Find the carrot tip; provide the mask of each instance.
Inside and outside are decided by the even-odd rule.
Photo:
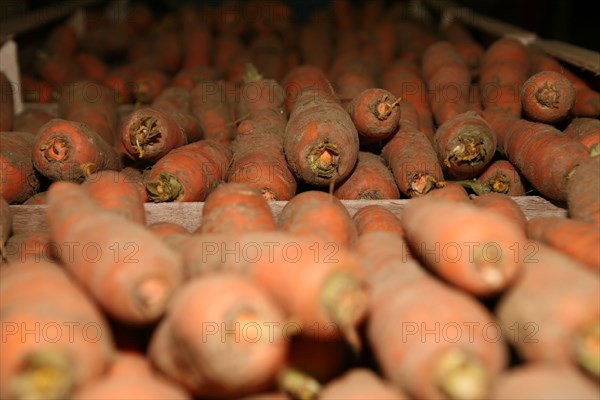
[[[294,399],[299,400],[312,400],[317,398],[319,393],[321,390],[321,385],[316,379],[303,372],[293,368],[286,368],[278,375],[278,383],[280,390],[281,390],[289,395]]]
[[[485,398],[488,390],[488,377],[481,363],[461,349],[457,348],[451,348],[442,354],[437,363],[437,380],[440,388],[450,399],[457,400],[472,400]]]
[[[592,146],[590,150],[590,156],[593,157],[600,156],[600,142]]]
[[[156,277],[152,277],[143,280],[136,288],[136,298],[144,315],[156,315],[162,312],[166,303],[168,295],[168,288],[163,279]]]
[[[581,367],[596,377],[600,377],[600,321],[596,321],[587,326],[581,331],[576,340],[575,347],[575,353],[577,361]]]
[[[325,283],[321,293],[321,301],[333,322],[339,325],[344,332],[348,332],[348,330],[353,328],[358,321],[365,315],[368,302],[368,298],[367,291],[363,284],[352,276],[344,272],[338,272],[331,275]]]
[[[21,371],[11,384],[10,390],[11,394],[11,398],[20,399],[40,399],[55,400],[64,399],[69,397],[74,387],[74,382],[72,374],[73,368],[71,361],[64,353],[48,351],[39,351],[29,355],[23,365]]]

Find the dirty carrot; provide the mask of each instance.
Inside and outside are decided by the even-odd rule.
[[[476,180],[460,182],[467,188],[471,189],[478,195],[492,192],[504,194],[511,196],[521,196],[525,195],[525,188],[519,173],[509,161],[505,160],[497,160],[490,164],[479,176]]]
[[[32,162],[32,154],[34,147],[34,136],[29,133],[21,132],[3,132],[0,136],[0,196],[10,203],[22,203],[37,192],[40,188],[40,183]]]
[[[400,194],[392,173],[383,162],[380,156],[366,152],[359,152],[357,165],[349,177],[337,184],[332,195],[342,200],[371,200],[398,199]]]
[[[600,166],[600,156],[596,156],[588,160],[583,162],[570,173],[569,180],[566,187],[566,196],[568,212],[571,218],[579,220],[595,225],[596,227],[600,226],[600,176],[598,173]]]
[[[328,400],[344,399],[353,400],[368,399],[391,400],[407,400],[408,396],[402,392],[400,388],[396,388],[388,382],[384,380],[371,370],[366,368],[353,368],[323,386],[319,393],[319,399]]]
[[[521,97],[522,111],[527,118],[533,121],[551,124],[557,124],[566,118],[569,114],[575,103],[575,89],[569,80],[564,76],[558,73],[551,71],[543,71],[535,74],[528,78],[524,83],[521,92]]]
[[[574,138],[583,144],[589,149],[592,156],[600,155],[600,122],[598,119],[581,117],[579,118],[574,118],[563,131],[566,135]],[[15,122],[15,131],[16,127],[16,119]]]
[[[352,218],[356,226],[358,235],[362,235],[374,231],[382,231],[395,233],[401,236],[405,235],[404,234],[403,230],[399,217],[383,206],[374,204],[362,207],[354,214]]]
[[[519,226],[524,233],[526,229],[527,219],[520,206],[509,196],[505,194],[490,192],[491,193],[486,193],[476,196],[473,200],[473,204],[477,207],[496,213],[502,216],[505,220],[514,222],[514,224]]]
[[[358,132],[361,143],[366,144],[384,140],[396,132],[400,118],[400,110],[398,106],[401,99],[396,99],[394,95],[386,90],[377,88],[370,88],[359,93],[348,105],[347,110]]]

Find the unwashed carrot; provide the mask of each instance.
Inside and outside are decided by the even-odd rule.
[[[241,118],[247,118],[246,116],[252,117],[253,114],[266,109],[277,111],[287,116],[287,113],[285,109],[286,93],[282,86],[280,86],[276,80],[265,78],[261,72],[252,64],[246,64],[243,79],[243,85],[240,90],[240,98],[238,104],[237,115]]]
[[[171,297],[180,284],[182,277],[181,264],[177,254],[171,250],[156,237],[141,226],[103,209],[95,203],[82,187],[70,182],[55,182],[49,187],[47,218],[51,234],[61,251],[61,261],[110,316],[122,321],[134,324],[147,324],[157,320],[162,316]]]
[[[507,220],[494,213],[466,204],[426,196],[410,201],[403,210],[402,223],[405,233],[405,237],[415,254],[429,267],[445,280],[470,293],[480,296],[489,296],[506,290],[516,278],[520,269],[521,261],[514,256],[516,250],[524,247],[527,239],[524,230],[512,221]]]
[[[600,122],[598,119],[581,117],[579,118],[574,118],[562,132],[567,135],[576,139],[586,146],[589,149],[592,156],[600,155]],[[16,128],[16,119],[15,121],[15,130]]]
[[[9,206],[8,202],[3,198],[5,197],[0,196],[0,224],[1,222],[0,231],[0,254],[4,260],[4,247],[6,242],[10,236],[12,232],[12,213]]]
[[[29,198],[24,202],[23,201],[23,205],[41,205],[46,204],[47,191],[42,191],[44,192],[39,192],[35,194]]]
[[[116,149],[107,142],[85,124],[61,119],[52,119],[41,127],[34,141],[32,158],[34,167],[43,175],[52,180],[65,180],[80,182],[88,175],[97,171],[109,169],[117,170],[121,169],[121,162]]]
[[[26,109],[14,117],[14,131],[19,132],[26,132],[30,133],[34,135],[37,134],[40,128],[54,117],[51,113],[41,109]]]
[[[331,61],[333,49],[333,43],[332,30],[330,25],[319,21],[307,24],[299,29],[299,46],[302,59],[305,64],[313,66],[323,71],[327,71]]]
[[[250,57],[253,63],[265,77],[280,82],[287,71],[285,63],[285,51],[284,44],[279,35],[267,33],[263,33],[255,36],[252,40],[249,47]]]
[[[334,196],[324,192],[316,191],[307,191],[298,194],[288,201],[279,214],[278,223],[280,228],[295,236],[312,237],[335,248],[346,248],[351,247],[357,237],[356,228],[345,206]]]
[[[199,83],[204,80],[217,81],[222,78],[221,73],[216,68],[202,65],[188,68],[183,68],[180,72],[176,74],[170,84],[172,86],[179,87],[183,87],[189,90],[191,90]]]
[[[144,177],[147,172],[146,170],[142,171],[131,166],[127,166],[118,172],[126,177],[127,182],[135,184],[138,190],[139,196],[144,202],[148,202],[148,196],[146,191]]]
[[[567,190],[568,176],[577,165],[590,158],[586,147],[572,138],[567,137],[554,127],[544,124],[536,123],[521,119],[513,123],[505,136],[504,148],[509,160],[534,188],[547,197],[557,200],[567,200]]]
[[[477,207],[484,209],[484,210],[496,213],[502,216],[505,220],[513,222],[517,226],[521,228],[524,233],[526,230],[527,218],[518,203],[517,203],[509,196],[505,194],[490,192],[492,193],[486,193],[476,196],[473,200],[473,204]]]
[[[286,106],[288,113],[291,113],[302,92],[311,89],[315,97],[322,93],[325,95],[333,95],[334,91],[324,71],[312,65],[300,65],[290,70],[282,79],[281,85],[287,93]]]
[[[484,51],[482,45],[475,40],[473,36],[461,22],[457,19],[453,19],[442,27],[441,32],[445,40],[452,44],[455,49],[461,56],[470,70],[472,77],[477,77],[479,74],[479,70]]]
[[[164,237],[168,235],[175,234],[189,235],[190,232],[183,226],[173,222],[163,221],[161,222],[156,222],[151,224],[147,226],[147,229],[154,233],[156,235],[160,237]]]
[[[339,183],[335,188],[333,194],[338,198],[342,200],[371,200],[398,199],[400,194],[392,173],[383,162],[380,156],[366,152],[359,152],[358,161],[355,168],[348,178]]]
[[[319,393],[319,399],[328,400],[344,399],[353,400],[405,400],[409,397],[398,388],[393,387],[390,383],[385,381],[371,370],[366,368],[354,368],[337,378],[326,384]]]
[[[77,389],[101,377],[114,354],[114,346],[112,334],[104,317],[95,305],[60,265],[46,261],[30,261],[19,265],[13,265],[0,269],[0,304],[3,338],[0,344],[2,355],[0,362],[0,397],[5,398],[30,398],[67,399]]]
[[[208,66],[212,62],[213,44],[213,38],[210,29],[200,21],[193,21],[196,23],[189,23],[184,26],[180,33],[182,42],[183,61],[182,65],[182,69],[188,69],[195,68],[199,66]]]
[[[377,88],[370,88],[359,93],[348,105],[347,110],[358,132],[361,143],[366,144],[384,140],[394,134],[398,126],[400,118],[400,110],[398,106],[400,99],[396,99],[394,95],[386,90]]]
[[[29,133],[21,132],[2,132],[0,135],[0,196],[10,203],[22,203],[37,192],[40,188],[40,183],[35,171],[32,161],[32,154],[34,146],[34,136]]]
[[[52,242],[52,237],[48,231],[31,231],[29,232],[22,232],[11,235],[6,244],[5,259],[10,264],[17,264],[21,263],[34,262],[38,263],[42,261],[55,262],[59,262],[58,246]]]
[[[155,69],[145,69],[140,71],[134,79],[132,84],[133,88],[133,95],[136,100],[143,104],[151,104],[161,92],[168,86],[170,79],[166,74],[159,70]]]
[[[597,170],[600,166],[600,157],[596,156],[587,161],[583,161],[578,167],[574,169],[570,175],[566,190],[567,192],[566,198],[567,202],[569,216],[575,219],[590,223],[596,226],[600,226],[600,177]]]
[[[203,201],[206,197],[224,178],[231,159],[231,150],[226,146],[218,142],[207,140],[201,140],[172,150],[155,164],[145,178],[145,184],[149,199],[155,202],[178,201],[186,202],[195,201]]]
[[[270,207],[260,190],[252,186],[241,183],[227,183],[218,187],[207,196],[202,211],[202,218],[201,233],[220,233],[233,235],[243,233],[272,231],[276,230],[277,226]]]
[[[75,57],[75,61],[80,67],[87,78],[96,81],[101,81],[106,75],[108,71],[108,66],[99,58],[95,55],[91,53],[85,52],[79,52]]]
[[[490,164],[479,176],[476,180],[461,182],[464,186],[472,190],[479,195],[492,192],[504,194],[511,196],[521,196],[525,195],[525,188],[519,173],[509,161],[505,160],[497,160]]]
[[[457,202],[469,202],[470,200],[469,196],[465,188],[460,184],[456,182],[446,181],[441,183],[440,188],[427,193],[427,197],[432,197],[441,198]]]
[[[377,81],[372,67],[353,49],[344,53],[340,53],[333,61],[328,75],[334,89],[340,99],[342,105],[345,107],[357,96],[362,92],[369,89],[377,87]],[[353,39],[353,46],[356,45]]]
[[[597,274],[571,258],[538,242],[534,242],[525,249],[522,255],[523,263],[523,270],[520,278],[512,289],[503,296],[496,308],[495,314],[505,336],[515,348],[519,356],[525,361],[558,364],[577,365],[597,379],[600,375],[600,350],[597,344],[600,339],[600,304],[596,301],[600,295],[600,282],[597,278]],[[542,297],[545,301],[533,301]]]
[[[503,338],[491,341],[485,327],[494,325],[495,321],[491,313],[478,302],[462,291],[456,290],[431,277],[411,256],[403,239],[395,234],[387,232],[371,232],[360,237],[355,248],[357,254],[371,287],[369,314],[366,327],[366,338],[373,352],[378,369],[396,388],[407,392],[412,398],[433,399],[474,399],[485,398],[494,379],[507,364],[508,354]]]
[[[268,389],[274,382],[277,371],[283,363],[288,345],[282,334],[284,315],[276,303],[258,286],[244,277],[229,273],[220,273],[194,279],[184,286],[170,304],[167,314],[156,329],[152,337],[148,354],[154,365],[164,374],[197,396],[216,398],[236,398]],[[198,332],[204,332],[203,340],[198,340]]]
[[[367,233],[375,231],[382,231],[395,233],[403,237],[404,233],[399,217],[383,206],[374,204],[374,205],[363,206],[354,214],[352,218],[356,226],[358,235],[360,236]]]
[[[0,132],[11,131],[13,130],[14,108],[13,92],[13,88],[10,82],[4,73],[0,71]]]
[[[530,77],[524,82],[521,93],[522,112],[531,120],[549,124],[556,124],[567,118],[575,103],[575,89],[569,80],[564,76],[558,73],[551,71],[543,71],[535,74]]]
[[[231,106],[225,93],[226,87],[222,82],[210,81],[202,81],[192,90],[190,102],[191,113],[198,121],[205,139],[212,140],[216,140],[227,144],[231,142],[234,137],[235,129],[235,108]]]

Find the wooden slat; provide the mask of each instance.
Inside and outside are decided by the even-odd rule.
[[[554,40],[549,40],[537,39],[532,45],[542,50],[548,54],[556,58],[567,62],[571,64],[594,73],[600,76],[600,52],[593,51],[560,41]]]
[[[179,224],[191,232],[197,229],[201,223],[203,203],[198,202],[182,203],[145,203],[148,224],[165,221]],[[46,230],[47,226],[45,218],[46,205],[24,206],[19,204],[10,206],[13,216],[13,233],[42,230]],[[539,196],[512,197],[520,206],[527,218],[539,216],[551,216],[566,217],[567,213],[565,209],[557,206]],[[384,206],[395,214],[400,216],[403,208],[409,200],[403,199],[401,200],[346,200],[342,201],[351,215],[364,206],[376,204]],[[273,214],[277,217],[287,202],[281,201],[270,203]]]

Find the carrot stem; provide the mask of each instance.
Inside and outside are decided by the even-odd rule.
[[[317,398],[321,388],[320,383],[315,379],[302,371],[292,368],[286,368],[279,374],[278,381],[280,389],[296,400],[312,400]]]
[[[558,108],[559,104],[560,93],[554,85],[545,82],[535,93],[535,97],[538,102],[542,105],[548,108]]]
[[[163,308],[165,303],[167,300],[167,296],[169,289],[168,284],[163,279],[156,277],[145,278],[142,282],[138,284],[136,292],[137,296],[136,298],[140,304],[140,309],[144,312],[150,315],[156,315],[157,311]]]
[[[458,135],[458,140],[459,144],[457,144],[444,161],[446,166],[451,167],[451,160],[453,161],[458,165],[465,163],[473,165],[479,162],[485,158],[486,152],[481,135],[477,132],[468,131]]]
[[[401,98],[397,98],[393,103],[389,103],[388,100],[389,99],[388,95],[383,95],[381,99],[376,108],[375,116],[380,120],[385,120],[389,117],[392,112],[394,107],[398,106],[400,104]]]
[[[143,117],[136,123],[132,127],[130,131],[130,140],[133,147],[139,155],[139,158],[142,158],[144,154],[143,146],[151,143],[152,139],[160,134],[157,124],[157,120],[155,117],[147,116],[148,117]]]
[[[264,78],[258,71],[255,66],[251,63],[247,63],[245,67],[245,69],[243,77],[243,83],[245,84],[260,81],[264,79]]]
[[[600,377],[600,319],[587,326],[581,331],[576,340],[575,351],[577,361],[580,366],[597,378]]]
[[[488,386],[488,380],[485,371],[480,362],[461,349],[454,348],[445,352],[438,361],[437,366],[437,378],[438,384],[441,389],[450,399],[457,400],[469,400],[481,399],[486,397]]]
[[[409,193],[408,193],[410,197],[417,196],[421,196],[430,192],[433,188],[440,187],[441,183],[437,181],[437,179],[429,174],[423,173],[418,173],[413,176],[410,181],[409,188]]]
[[[69,398],[74,386],[73,367],[70,361],[64,353],[59,352],[48,351],[38,351],[29,355],[25,361],[21,372],[11,384],[11,393],[15,399],[38,399],[55,400]]]
[[[161,173],[158,179],[146,183],[146,187],[149,199],[150,199],[156,202],[164,202],[173,201],[184,195],[183,194],[183,187],[177,179],[169,174]]]

